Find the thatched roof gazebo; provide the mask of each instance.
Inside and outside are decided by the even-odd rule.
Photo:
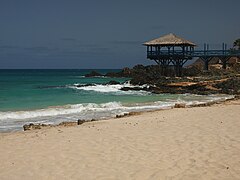
[[[181,76],[181,71],[182,67],[188,60],[192,59],[192,52],[194,51],[194,47],[197,45],[192,42],[187,40],[186,40],[174,34],[171,33],[144,43],[143,45],[147,46],[147,58],[151,60],[153,60],[162,67],[162,74],[166,74],[165,73],[166,66],[169,66],[171,64],[175,66],[176,74],[177,76]]]
[[[197,45],[195,44],[194,43],[184,39],[172,33],[165,35],[158,38],[144,43],[144,45],[149,46],[193,46],[193,47]]]
[[[230,59],[234,57],[239,58],[240,56],[240,50],[227,49],[227,44],[223,43],[223,49],[217,49],[209,50],[209,45],[204,43],[204,50],[200,50],[194,51],[196,44],[190,41],[175,35],[171,33],[166,35],[165,35],[147,42],[143,43],[147,48],[147,58],[156,62],[162,69],[160,73],[165,76],[167,72],[166,70],[172,67],[176,68],[175,69],[175,75],[181,76],[182,67],[188,60],[192,60],[194,58],[200,58],[204,63],[204,70],[208,72],[208,64],[216,58],[220,60],[223,69],[226,69],[228,64],[230,63]]]

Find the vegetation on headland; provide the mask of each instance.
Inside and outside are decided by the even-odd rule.
[[[236,40],[235,40],[233,44],[233,46],[239,50],[240,50],[240,38]]]

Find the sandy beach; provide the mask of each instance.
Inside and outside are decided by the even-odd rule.
[[[207,107],[182,108],[143,113],[139,115],[103,121],[85,123],[79,126],[67,127],[56,127],[25,132],[5,133],[0,134],[0,180],[27,179],[128,179],[180,179],[187,180],[199,179],[206,180],[206,179],[229,180],[240,179],[240,108],[240,100],[215,105]]]

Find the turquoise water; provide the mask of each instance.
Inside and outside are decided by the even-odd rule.
[[[94,93],[90,92],[79,91],[74,89],[62,86],[69,86],[77,83],[81,84],[98,83],[100,84],[109,82],[113,78],[85,78],[82,76],[89,72],[92,70],[0,70],[0,111],[27,110],[34,109],[45,108],[49,106],[53,106],[69,104],[88,103],[96,103],[107,102],[112,98],[99,93],[98,96],[94,96]],[[109,71],[120,71],[118,70],[97,70],[103,74]],[[119,78],[118,81],[123,82],[127,80],[123,78]]]
[[[125,92],[120,90],[121,87],[131,86],[128,82],[128,78],[109,78],[103,77],[85,78],[84,75],[92,70],[0,70],[0,131],[20,130],[24,124],[32,122],[35,123],[58,123],[62,121],[71,121],[79,119],[90,119],[95,118],[99,119],[112,117],[118,114],[134,111],[141,111],[155,109],[167,108],[173,106],[176,101],[183,101],[190,104],[216,100],[221,100],[228,97],[223,95],[213,96],[182,95],[164,94],[157,95],[142,91],[131,91]],[[117,85],[105,85],[111,80],[118,81],[125,84]],[[116,72],[121,70],[107,70],[102,69],[97,71],[103,74],[110,72]],[[80,88],[76,85],[82,85]],[[85,86],[88,84],[95,84],[91,85]]]

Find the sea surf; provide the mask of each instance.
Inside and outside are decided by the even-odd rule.
[[[190,105],[211,102],[223,101],[234,97],[229,95],[208,95],[208,96],[189,94],[154,94],[144,91],[122,91],[122,87],[135,87],[129,83],[129,78],[88,77],[87,79],[84,75],[92,70],[0,70],[0,132],[15,131],[22,130],[22,125],[30,123],[36,123],[57,124],[64,121],[75,121],[79,119],[86,120],[98,119],[97,120],[110,118],[120,114],[143,111],[172,108],[177,103],[184,103]],[[97,72],[104,73],[113,71],[115,72],[120,70],[108,70],[102,69]],[[107,84],[113,80],[121,83],[119,84]]]

